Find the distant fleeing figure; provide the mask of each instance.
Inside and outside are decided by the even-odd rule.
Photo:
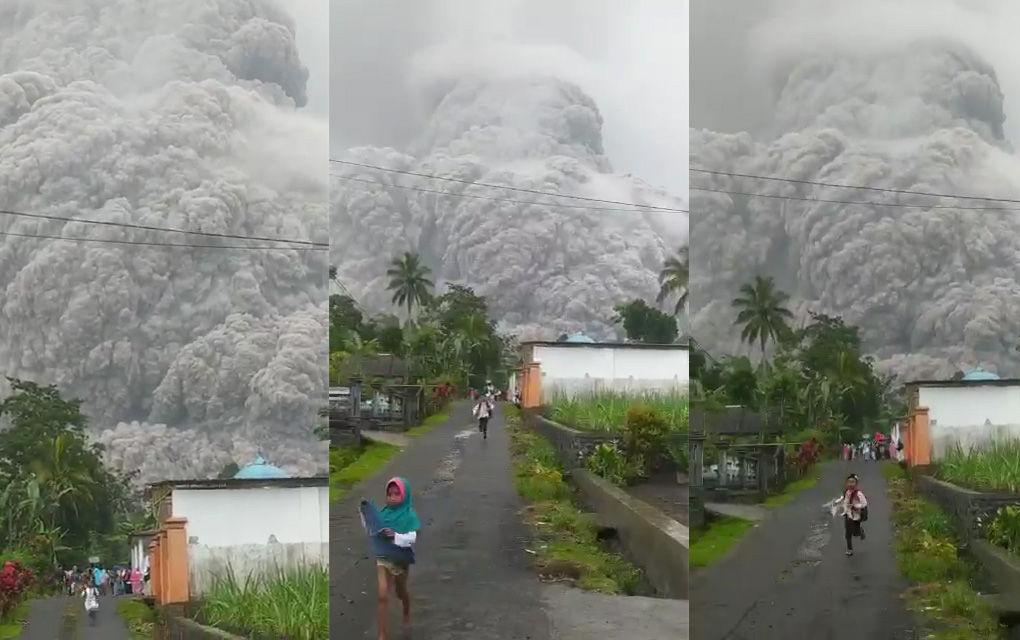
[[[405,478],[393,478],[386,484],[386,506],[379,511],[370,501],[362,500],[361,509],[362,522],[371,540],[372,549],[377,561],[378,594],[377,619],[379,640],[385,640],[388,609],[388,596],[392,587],[401,602],[404,626],[408,627],[411,622],[411,599],[408,587],[410,567],[415,561],[414,546],[420,526],[419,520],[413,508],[410,488]]]
[[[488,397],[482,397],[475,405],[473,409],[473,414],[478,420],[479,431],[483,434],[483,439],[487,439],[487,431],[488,425],[493,409],[493,404]]]
[[[856,474],[850,474],[846,479],[842,505],[844,521],[846,548],[846,555],[851,557],[854,553],[852,539],[857,536],[863,541],[866,535],[862,525],[868,518],[868,504],[865,496],[859,487],[859,480]]]

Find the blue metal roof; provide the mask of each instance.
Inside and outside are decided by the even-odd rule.
[[[579,333],[574,333],[567,336],[565,342],[572,343],[587,343],[592,344],[596,342],[596,341],[582,332],[577,332]]]
[[[239,479],[272,479],[287,478],[290,476],[281,469],[270,464],[260,455],[250,464],[240,469],[234,478]]]
[[[967,381],[982,381],[1001,380],[1000,376],[990,372],[988,372],[978,368],[969,372],[963,376],[962,380]]]

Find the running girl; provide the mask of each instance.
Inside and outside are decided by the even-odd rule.
[[[411,600],[408,588],[410,566],[416,562],[413,547],[416,542],[416,534],[420,527],[420,522],[413,508],[409,485],[404,478],[393,478],[386,484],[386,506],[378,512],[382,527],[379,531],[379,536],[391,542],[377,556],[378,596],[378,607],[377,616],[379,640],[385,640],[388,605],[388,595],[392,587],[402,604],[403,624],[408,627],[411,622]]]
[[[847,548],[846,555],[851,557],[854,553],[852,539],[858,537],[863,540],[867,537],[861,523],[867,519],[868,504],[864,494],[859,488],[859,481],[856,474],[850,474],[846,480],[842,508],[844,517],[845,533],[845,539]]]

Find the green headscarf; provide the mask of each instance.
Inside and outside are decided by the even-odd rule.
[[[396,485],[400,491],[402,500],[398,505],[394,506],[387,504],[379,512],[383,527],[391,529],[396,533],[403,534],[419,530],[420,522],[412,506],[413,502],[410,487],[406,479],[401,477],[396,477],[388,481],[386,485],[387,493],[391,485]]]

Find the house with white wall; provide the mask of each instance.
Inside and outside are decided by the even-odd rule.
[[[977,369],[956,380],[935,381],[929,380],[907,382],[909,410],[919,407],[928,407],[928,429],[932,461],[938,461],[949,447],[959,443],[964,449],[983,446],[993,441],[1020,437],[1020,379],[1003,379],[993,373]]]
[[[247,576],[312,565],[329,566],[329,498],[328,477],[292,478],[260,457],[242,469],[233,478],[223,479],[160,482],[149,486],[149,497],[158,508],[160,525],[171,519],[185,519],[186,558],[173,558],[171,562],[186,563],[190,597],[196,598],[209,588],[215,578],[231,572],[242,582]]]
[[[574,334],[561,341],[538,341],[522,343],[522,368],[512,383],[520,389],[523,405],[527,407],[539,406],[542,402],[541,398],[561,394],[571,395],[597,393],[603,391],[673,393],[687,393],[689,386],[689,346],[685,344],[667,344],[659,345],[639,343],[597,342],[582,334]]]

